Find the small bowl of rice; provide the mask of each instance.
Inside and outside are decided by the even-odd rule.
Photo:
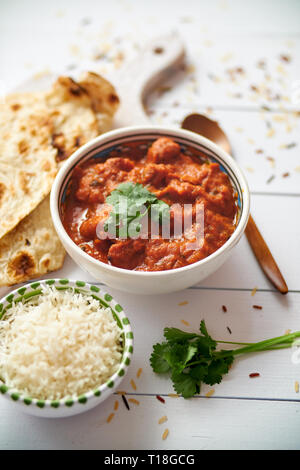
[[[104,400],[118,388],[128,369],[133,351],[133,335],[129,320],[120,304],[115,301],[112,296],[96,286],[82,281],[71,281],[67,279],[49,279],[28,284],[13,291],[0,301],[0,394],[22,410],[36,416],[53,417],[64,417],[78,414],[94,407]]]

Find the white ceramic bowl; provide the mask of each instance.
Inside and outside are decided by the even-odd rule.
[[[66,279],[51,279],[35,282],[25,285],[13,291],[8,295],[0,300],[0,320],[12,303],[27,299],[34,296],[41,295],[41,287],[44,285],[54,286],[60,290],[70,289],[91,295],[98,300],[101,305],[111,308],[114,317],[121,329],[124,343],[123,354],[122,360],[116,373],[105,383],[79,396],[74,396],[57,400],[42,400],[31,397],[15,389],[9,387],[0,380],[0,394],[21,411],[40,417],[55,418],[72,416],[88,410],[96,406],[117,390],[126,373],[131,362],[131,358],[133,351],[133,334],[131,329],[129,320],[122,308],[110,295],[99,288],[83,281],[73,281]]]
[[[240,239],[246,227],[249,215],[250,196],[247,182],[237,163],[223,150],[207,139],[195,133],[180,129],[172,129],[159,126],[134,126],[111,131],[96,138],[80,148],[66,161],[58,173],[52,188],[50,204],[52,217],[58,235],[66,250],[76,263],[98,280],[114,288],[131,293],[156,294],[177,291],[194,285],[216,271],[227,259],[232,249]],[[152,141],[162,136],[170,137],[181,145],[206,154],[209,159],[217,162],[228,175],[238,194],[239,212],[237,227],[232,235],[221,248],[206,258],[193,264],[180,268],[165,271],[151,272],[131,271],[112,266],[95,259],[79,248],[71,239],[63,227],[60,216],[61,203],[64,199],[67,188],[74,168],[77,164],[92,158],[108,156],[111,151],[131,141]]]

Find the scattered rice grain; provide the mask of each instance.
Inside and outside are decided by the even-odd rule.
[[[294,388],[296,393],[299,393],[299,382],[297,381],[295,381]]]
[[[115,413],[111,413],[108,417],[106,421],[108,423],[112,420],[115,415]]]
[[[143,370],[142,368],[139,368],[137,372],[137,375],[136,375],[138,379],[141,375]]]
[[[215,389],[212,389],[208,391],[205,396],[208,398],[212,396],[215,392]]]
[[[272,182],[275,178],[275,175],[271,175],[266,182],[268,184]]]
[[[189,322],[183,319],[181,319],[181,321],[184,325],[189,326],[190,326]]]
[[[118,409],[119,405],[119,403],[117,399],[114,404],[114,410],[116,411]]]
[[[158,421],[158,424],[162,424],[168,420],[167,416],[166,415],[162,416]]]
[[[131,398],[127,400],[130,401],[128,402],[135,404],[135,405],[139,405],[141,403],[139,401],[133,398]]]
[[[165,440],[169,434],[169,429],[165,429],[165,430],[162,436],[162,440]]]
[[[131,379],[130,383],[133,389],[136,391],[137,389],[136,385],[133,379]]]
[[[266,136],[269,137],[269,138],[274,136],[275,134],[275,130],[274,128],[270,128],[267,133]]]

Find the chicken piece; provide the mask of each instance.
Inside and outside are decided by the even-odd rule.
[[[112,206],[108,204],[101,204],[97,210],[96,214],[90,217],[83,221],[81,225],[79,230],[81,235],[88,240],[92,240],[97,237],[100,240],[108,238],[108,234],[104,230],[104,225],[112,209]]]
[[[109,194],[121,183],[128,180],[128,174],[134,168],[134,163],[130,159],[119,157],[121,158],[111,158],[103,163],[98,163],[80,171],[82,174],[78,183],[78,188],[76,192],[76,196],[79,201],[92,203],[99,202],[104,202],[108,194]]]
[[[133,270],[138,266],[142,264],[145,253],[145,248],[147,240],[141,239],[127,239],[129,240],[119,241],[116,243],[111,245],[108,252],[108,259],[112,265],[116,266],[120,268]]]
[[[147,161],[155,163],[171,163],[179,156],[180,152],[180,147],[177,143],[170,139],[165,137],[161,137],[155,141],[149,149],[147,155]]]

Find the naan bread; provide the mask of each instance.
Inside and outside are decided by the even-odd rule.
[[[53,228],[47,200],[42,202],[49,193],[58,168],[63,160],[69,157],[75,150],[88,141],[111,128],[112,120],[119,103],[114,87],[101,76],[89,72],[78,82],[66,76],[59,77],[50,90],[42,92],[12,94],[6,97],[4,103],[0,105],[0,281],[0,285],[10,285],[43,275],[47,272],[58,269],[63,265],[64,251]]]
[[[52,121],[44,110],[39,109],[33,112],[34,104],[26,110],[16,107],[12,109],[17,103],[9,101],[0,108],[0,228],[0,238],[10,231],[40,203],[49,193],[57,171],[56,155],[57,151],[52,147],[51,136],[53,129]]]
[[[47,273],[61,268],[65,257],[65,251],[57,235],[51,219],[49,203],[49,197],[47,197],[34,211],[21,221],[17,227],[6,235],[0,240],[0,286],[9,285],[27,281],[34,278],[39,277]]]
[[[119,99],[112,85],[102,77],[88,71],[78,83],[68,77],[59,77],[50,92],[44,94],[44,98],[47,109],[51,112],[51,116],[53,120],[54,130],[52,137],[53,146],[58,150],[57,160],[60,161],[66,159],[78,148],[100,134],[107,131],[111,128],[113,116],[119,105]]]

